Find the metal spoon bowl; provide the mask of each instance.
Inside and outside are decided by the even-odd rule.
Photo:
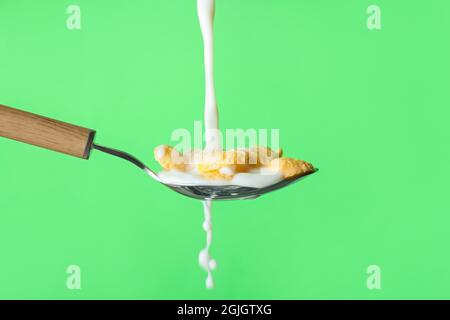
[[[264,194],[283,188],[308,176],[317,171],[317,168],[315,172],[299,177],[295,177],[290,179],[286,179],[277,183],[261,188],[256,188],[233,185],[206,186],[194,185],[190,186],[184,185],[170,185],[166,184],[166,186],[179,193],[192,198],[203,200],[234,200],[255,199]]]
[[[286,179],[272,185],[261,188],[255,188],[232,185],[220,185],[216,186],[200,185],[180,185],[166,184],[159,178],[157,174],[150,169],[143,163],[133,156],[125,152],[118,150],[105,147],[95,144],[93,144],[92,148],[121,158],[127,160],[146,172],[150,176],[157,181],[175,191],[185,196],[196,199],[203,200],[229,200],[250,199],[254,199],[264,194],[283,188],[308,176],[318,171],[317,169],[313,172],[303,176]]]

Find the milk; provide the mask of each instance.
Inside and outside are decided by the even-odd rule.
[[[211,204],[212,204],[211,200],[203,200],[204,212],[204,217],[205,219],[203,223],[203,228],[206,233],[206,247],[200,251],[199,258],[199,263],[202,268],[207,271],[206,287],[211,290],[214,286],[214,281],[212,276],[212,272],[216,267],[217,265],[215,260],[211,258],[209,251],[211,245],[212,239],[212,227]]]
[[[213,64],[214,60],[213,51],[214,46],[213,39],[213,25],[215,9],[215,4],[214,0],[197,0],[197,10],[199,22],[203,39],[204,51],[205,91],[204,119],[205,133],[205,153],[221,150],[219,131],[218,109],[217,105],[214,82],[214,71]],[[165,184],[180,185],[233,185],[257,188],[263,188],[281,181],[283,178],[281,173],[263,169],[256,169],[249,172],[235,174],[230,167],[221,168],[221,173],[230,176],[232,179],[218,179],[210,180],[203,178],[195,169],[193,165],[189,172],[174,171],[176,170],[164,171],[158,174],[158,179]],[[214,280],[211,272],[216,268],[217,264],[215,260],[211,258],[209,250],[212,242],[212,217],[211,200],[203,200],[204,216],[204,221],[202,227],[206,234],[206,246],[200,251],[198,259],[200,265],[207,273],[206,286],[209,290],[214,287]]]
[[[204,49],[205,88],[205,104],[204,113],[206,152],[216,151],[220,149],[220,143],[218,133],[219,128],[218,121],[218,111],[214,85],[213,50],[213,24],[215,9],[215,0],[197,0],[197,10],[199,22],[203,39]],[[211,203],[210,199],[203,202],[205,219],[203,223],[203,229],[205,230],[207,239],[205,248],[199,252],[199,263],[207,272],[206,287],[211,290],[214,286],[214,282],[211,271],[216,267],[216,262],[210,258],[209,251],[212,240]]]
[[[218,123],[218,112],[214,82],[214,68],[213,64],[214,60],[213,53],[214,45],[213,28],[213,24],[215,9],[215,0],[197,0],[197,10],[199,22],[203,39],[204,51],[205,86],[205,99],[204,118],[206,151],[212,151],[220,149],[220,143],[218,135],[219,126]]]

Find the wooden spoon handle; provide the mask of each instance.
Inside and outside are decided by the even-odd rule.
[[[48,149],[85,159],[89,158],[90,153],[95,134],[95,131],[63,122],[55,120],[6,106],[0,105],[0,137],[4,137]]]

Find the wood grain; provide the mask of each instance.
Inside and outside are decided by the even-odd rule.
[[[93,130],[66,123],[2,105],[0,105],[0,136],[44,148],[81,158],[88,160],[95,134]]]

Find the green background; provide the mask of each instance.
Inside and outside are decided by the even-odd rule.
[[[450,298],[450,263],[449,144],[450,2],[446,0],[422,1],[378,1],[216,0],[216,84],[222,128],[281,128],[281,144],[287,155],[308,160],[321,169],[319,173],[298,184],[253,201],[214,203],[213,257],[217,259],[216,290],[204,289],[205,272],[198,266],[197,257],[204,241],[202,204],[172,192],[146,177],[142,172],[124,161],[94,151],[89,162],[0,138],[0,298],[86,298],[189,299],[244,298],[291,299],[332,298]],[[174,128],[193,128],[193,121],[202,119],[204,90],[202,43],[194,0],[108,1],[102,0],[46,1],[0,0],[0,103],[98,130],[96,142],[127,151],[157,169],[151,150],[157,145],[170,142],[170,135]],[[366,8],[375,3],[382,8],[382,31],[368,31]],[[66,29],[67,5],[78,4],[81,8],[82,30]],[[72,264],[81,266],[81,290],[66,289],[66,267]],[[382,290],[368,290],[366,268],[373,263],[381,268]]]

